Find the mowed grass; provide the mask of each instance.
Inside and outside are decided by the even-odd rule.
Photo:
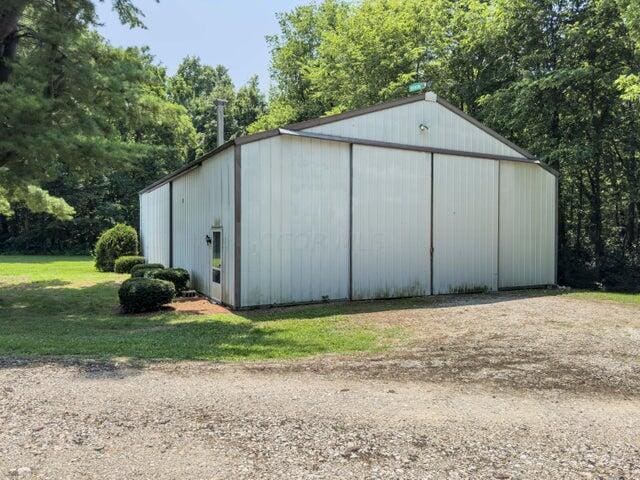
[[[89,257],[0,256],[0,356],[69,356],[89,358],[226,360],[253,360],[303,357],[326,353],[345,353],[383,350],[402,336],[401,329],[366,325],[343,316],[340,305],[324,305],[296,308],[204,315],[170,311],[139,315],[123,315],[118,310],[117,287],[128,276],[96,271]]]
[[[567,294],[569,297],[579,299],[597,301],[613,302],[618,303],[638,305],[640,306],[640,294],[594,291],[576,291]]]

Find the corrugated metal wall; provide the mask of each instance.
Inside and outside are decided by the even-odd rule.
[[[556,178],[554,175],[534,165],[501,161],[500,175],[500,288],[554,284],[556,282],[555,275]]]
[[[349,189],[349,144],[279,136],[242,146],[241,190],[242,194],[241,243],[242,258],[241,267],[241,305],[246,306],[342,299],[348,297]]]
[[[433,275],[434,293],[449,293],[470,291],[480,289],[496,290],[498,286],[498,197],[499,163],[492,160],[436,154],[434,158],[434,207],[433,236],[434,244]]]
[[[142,253],[145,257],[147,262],[152,263],[160,263],[168,267],[170,258],[169,217],[169,185],[166,184],[153,190],[140,195],[140,232],[142,248]]]
[[[430,291],[430,206],[431,166],[430,155],[426,153],[353,145],[353,299],[385,298],[428,295]]]
[[[306,131],[346,137],[422,146],[426,146],[471,152],[522,157],[522,155],[473,124],[436,102],[426,100],[403,105],[334,122],[306,129]],[[422,131],[419,127],[420,123],[428,126],[428,130]]]
[[[277,136],[241,145],[241,307],[345,299],[350,291],[355,299],[461,292],[471,290],[549,284],[555,282],[556,177],[536,165],[439,154],[431,154],[288,136]],[[200,167],[173,179],[173,265],[189,269],[195,289],[211,296],[211,249],[204,240],[214,226],[223,229],[222,302],[235,304],[234,273],[234,148],[229,148],[202,163]],[[522,157],[518,152],[434,101],[420,101],[307,129],[313,132],[349,137],[473,152]],[[141,195],[141,227],[144,253],[150,261],[169,262],[169,184]],[[426,132],[419,129],[421,122],[430,127]],[[352,148],[352,176],[350,184],[350,152]],[[430,259],[431,238],[435,249]]]
[[[193,287],[201,292],[211,296],[211,247],[206,244],[205,237],[210,234],[212,227],[221,227],[223,242],[223,263],[221,284],[222,288],[222,301],[230,305],[234,304],[234,160],[234,149],[230,148],[203,162],[201,166],[173,180],[173,206],[174,266],[184,268],[190,271]]]

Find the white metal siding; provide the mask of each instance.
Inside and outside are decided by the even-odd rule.
[[[174,266],[184,268],[190,272],[193,288],[207,295],[211,295],[211,247],[206,244],[205,237],[211,234],[211,227],[221,227],[223,244],[222,273],[222,302],[233,305],[234,299],[234,149],[230,148],[221,152],[214,157],[203,162],[201,166],[173,180],[173,204]]]
[[[241,191],[242,196],[241,233],[241,305],[248,306],[348,298],[348,251],[349,145],[326,141],[279,136],[242,146]]]
[[[431,147],[480,153],[513,156],[523,158],[521,154],[465,119],[436,102],[424,100],[415,102],[306,129],[311,132],[362,139]],[[429,127],[427,131],[420,130],[420,123]]]
[[[500,175],[500,287],[510,287],[555,284],[555,253],[556,177],[538,166],[509,162],[501,162]]]
[[[431,174],[430,155],[424,153],[354,145],[353,160],[353,299],[385,298],[428,295],[430,291],[430,192]]]
[[[169,185],[167,184],[140,195],[140,231],[142,247],[142,253],[148,263],[160,263],[168,267],[170,261],[169,202]]]
[[[434,215],[433,228],[434,250],[433,266],[434,270],[434,293],[453,293],[484,288],[492,290],[497,289],[498,269],[498,185],[499,165],[497,161],[483,159],[442,155],[434,155]]]

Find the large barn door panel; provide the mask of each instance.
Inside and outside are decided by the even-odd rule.
[[[500,175],[500,288],[548,285],[555,283],[555,237],[556,215],[556,178],[550,173],[535,165],[511,162],[501,162]]]
[[[434,294],[440,294],[487,290],[496,290],[498,286],[498,197],[499,165],[498,161],[447,155],[434,154],[433,240],[434,244],[433,271]]]
[[[428,295],[430,291],[430,235],[431,163],[430,154],[419,152],[354,145],[352,162],[352,299],[386,298]]]
[[[242,194],[241,209],[241,306],[253,306],[344,299],[348,297],[349,169],[349,147],[346,143],[278,136],[242,146],[241,190]]]

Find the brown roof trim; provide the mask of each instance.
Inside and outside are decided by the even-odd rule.
[[[190,162],[141,190],[139,193],[145,193],[154,189],[198,166],[205,160],[233,145],[242,145],[269,138],[282,134],[292,135],[293,131],[306,129],[371,113],[403,105],[426,100],[425,93],[389,101],[364,108],[290,124],[283,127],[240,137],[230,141]],[[432,94],[435,98],[436,102],[471,123],[485,132],[524,156],[528,163],[535,163],[556,176],[559,176],[558,172],[546,164],[538,160],[530,153],[526,151],[469,115],[436,95]],[[471,157],[490,158],[517,161],[517,157],[493,155],[442,149],[430,148],[422,151],[437,153],[464,154]],[[389,144],[388,148],[411,149],[415,150],[428,147],[415,147],[399,144]],[[362,143],[360,139],[350,139],[352,143]],[[370,141],[374,143],[387,143]]]
[[[249,135],[241,136],[235,139],[235,145],[241,145],[254,142],[275,136],[279,135],[279,129],[275,129],[269,130]]]
[[[541,160],[535,159],[536,163],[542,168],[557,177],[561,176],[560,175],[560,172],[549,165],[545,162]]]
[[[290,136],[346,143],[352,144],[363,145],[385,148],[405,150],[439,154],[496,160],[535,164],[540,166],[554,175],[558,177],[559,173],[547,165],[536,159],[502,155],[455,150],[424,146],[420,146],[380,141],[330,135],[303,131],[296,131],[285,129],[280,129],[280,134]]]
[[[468,121],[485,132],[524,156],[529,159],[536,159],[533,155],[515,144],[474,118],[438,96],[436,100],[438,104],[439,104]]]
[[[303,121],[286,125],[282,128],[290,130],[297,130],[309,128],[355,117],[395,107],[416,102],[425,100],[425,95],[424,93],[390,101],[363,108],[349,111],[338,114]]]
[[[138,192],[139,194],[146,193],[159,187],[168,182],[176,177],[181,175],[200,166],[203,161],[226,149],[235,144],[235,140],[231,140],[206,153],[192,161],[187,163],[186,164],[158,180],[154,182]]]

